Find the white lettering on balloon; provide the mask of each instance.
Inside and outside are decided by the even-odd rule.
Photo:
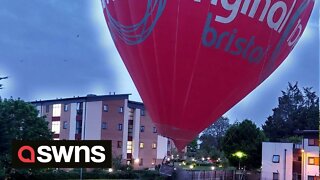
[[[270,28],[280,33],[283,29],[284,25],[287,23],[288,19],[291,14],[294,7],[296,3],[296,0],[293,0],[290,9],[285,2],[281,1],[272,2],[271,0],[235,0],[231,2],[228,0],[211,0],[210,3],[212,5],[217,6],[219,1],[223,9],[230,12],[228,16],[216,15],[215,17],[215,21],[226,24],[233,22],[240,13],[247,16],[251,18],[255,18],[261,22],[266,22]],[[258,8],[263,8],[262,12],[258,13]],[[276,16],[275,13],[280,13],[280,16]],[[201,2],[201,0],[193,0],[196,2]]]

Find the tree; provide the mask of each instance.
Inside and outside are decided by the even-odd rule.
[[[235,153],[240,151],[246,154],[247,156],[241,160],[241,164],[246,166],[248,169],[255,168],[261,168],[261,164],[262,142],[266,139],[264,134],[252,121],[248,120],[244,120],[243,122],[239,123],[239,122],[232,125],[227,131],[223,139],[222,148],[231,165],[237,167],[239,162],[238,158],[234,156]]]
[[[0,77],[0,80],[7,79],[9,77]],[[0,89],[3,89],[3,85],[1,83],[0,85]]]
[[[303,91],[300,90],[296,82],[293,86],[290,82],[286,91],[282,91],[282,96],[278,100],[278,106],[273,109],[273,114],[270,116],[262,127],[267,137],[272,141],[282,141],[296,135],[295,132],[297,130],[313,130],[318,128],[319,108],[319,99],[315,92],[310,88],[303,88]]]
[[[227,130],[230,126],[229,121],[229,119],[225,117],[221,117],[214,123],[202,132],[200,138],[201,143],[200,148],[205,150],[209,151],[213,148],[220,150],[221,148],[221,141]]]
[[[0,167],[9,168],[10,170],[11,150],[11,144],[12,140],[48,140],[52,139],[52,133],[48,128],[48,124],[43,117],[38,117],[38,112],[34,106],[21,100],[8,99],[0,100],[0,161]]]
[[[198,152],[199,151],[198,146],[198,138],[197,136],[194,140],[187,145],[187,149],[186,156],[191,157],[195,157],[195,156]]]

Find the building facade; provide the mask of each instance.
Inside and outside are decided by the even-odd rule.
[[[301,143],[296,144],[290,143],[263,142],[262,147],[262,166],[261,179],[264,180],[319,180],[319,131],[315,130],[305,130],[296,132],[303,137]]]
[[[169,154],[172,147],[172,142],[168,139],[159,135],[147,111],[142,103],[129,100],[129,94],[115,94],[102,96],[90,95],[83,97],[77,97],[61,99],[38,101],[31,102],[37,107],[40,116],[45,116],[49,124],[49,128],[54,132],[54,140],[112,140],[112,153],[113,157],[121,157],[123,163],[130,164],[136,169],[149,168],[161,163],[162,159]]]

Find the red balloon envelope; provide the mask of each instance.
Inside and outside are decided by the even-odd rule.
[[[314,5],[314,0],[101,0],[106,20],[116,46],[160,134],[173,139],[177,148],[181,150],[187,143],[191,141],[202,131],[247,95],[268,77],[285,59],[296,44],[304,30]]]

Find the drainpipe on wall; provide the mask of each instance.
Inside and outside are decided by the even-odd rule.
[[[286,180],[286,161],[287,149],[285,149],[284,154],[284,180]]]

